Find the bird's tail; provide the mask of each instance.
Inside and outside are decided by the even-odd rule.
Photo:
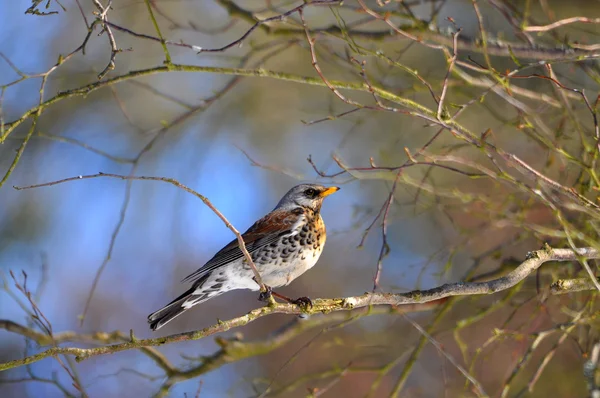
[[[222,293],[222,292],[210,289],[203,289],[202,286],[206,278],[199,283],[195,283],[191,288],[164,307],[148,316],[148,321],[152,330],[157,330],[190,308]]]

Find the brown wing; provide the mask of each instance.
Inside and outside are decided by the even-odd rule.
[[[250,254],[276,241],[283,235],[290,233],[292,227],[302,214],[301,208],[299,211],[275,211],[260,219],[247,230],[242,236],[247,249]],[[183,282],[198,280],[208,273],[220,267],[240,259],[244,256],[239,247],[237,239],[234,239],[227,245],[214,255],[215,256],[199,269],[185,278]]]

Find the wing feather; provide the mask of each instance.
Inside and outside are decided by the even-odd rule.
[[[298,221],[302,214],[302,212],[295,211],[291,212],[287,211],[274,211],[259,220],[248,229],[242,236],[247,249],[251,255],[259,249],[277,241],[282,236],[292,233],[294,224]],[[196,281],[204,276],[208,273],[229,263],[236,261],[244,256],[239,247],[237,239],[234,239],[213,256],[210,260],[199,269],[185,278],[182,282],[191,282]]]

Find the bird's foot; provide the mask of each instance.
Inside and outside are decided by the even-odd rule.
[[[267,303],[268,307],[276,304],[276,302],[273,296],[274,294],[271,287],[266,285],[265,284],[266,291],[261,291],[257,300]]]
[[[302,309],[307,311],[310,307],[312,309],[313,308],[313,304],[310,298],[308,297],[301,297],[294,300],[291,300],[290,303],[293,304],[297,305]]]
[[[264,302],[269,302],[272,298],[272,289],[270,286],[266,286],[265,284],[266,291],[261,291],[259,295],[258,300]]]
[[[295,300],[274,291],[272,289],[270,286],[265,285],[266,291],[259,294],[258,300],[271,304],[275,304],[274,296],[291,304],[298,305],[301,309],[305,311],[314,306],[310,298],[306,297],[301,297]]]

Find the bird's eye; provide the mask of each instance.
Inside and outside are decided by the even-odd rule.
[[[311,188],[308,189],[304,191],[306,192],[304,192],[307,197],[315,197],[317,193],[315,189]]]

